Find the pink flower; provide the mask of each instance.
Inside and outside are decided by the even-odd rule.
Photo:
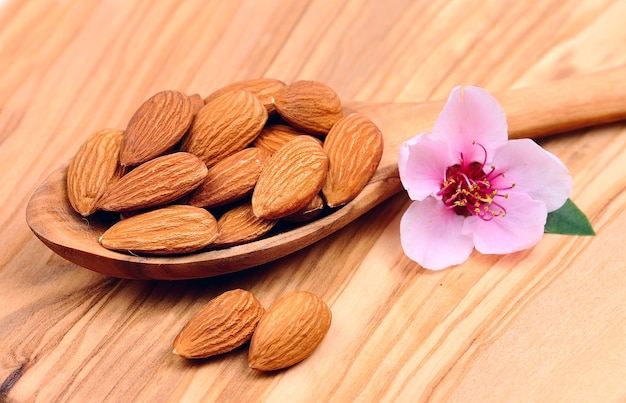
[[[398,166],[401,180],[413,202],[402,217],[400,226],[402,246],[407,256],[427,269],[438,270],[464,262],[475,249],[484,254],[506,254],[533,247],[542,237],[548,212],[555,210],[563,205],[572,192],[572,181],[567,169],[559,159],[529,139],[508,140],[506,117],[498,102],[480,87],[456,87],[452,91],[446,104],[434,125],[432,133],[423,133],[405,142],[400,149]]]

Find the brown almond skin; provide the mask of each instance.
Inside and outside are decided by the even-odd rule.
[[[275,109],[274,104],[274,97],[277,92],[287,86],[284,82],[280,80],[272,78],[257,78],[253,79],[248,79],[232,83],[211,93],[205,100],[205,103],[227,91],[235,89],[240,89],[247,90],[257,97],[265,107],[268,113],[272,113]]]
[[[198,113],[201,108],[204,107],[204,101],[200,95],[198,94],[191,94],[193,95],[189,95],[192,105],[192,111],[194,116]]]
[[[330,309],[321,298],[307,291],[298,291],[289,294],[277,300],[265,313],[261,318],[251,339],[248,357],[249,367],[261,371],[272,371],[282,369],[298,363],[311,355],[325,337],[330,327],[332,319],[332,314]]]
[[[315,135],[326,135],[337,120],[343,116],[341,100],[331,87],[325,84],[317,81],[301,80],[288,85],[277,93],[274,100],[274,104],[279,115],[287,122],[291,125],[307,133]]]
[[[88,216],[96,211],[98,201],[106,191],[110,183],[121,177],[122,171],[119,162],[119,152],[124,131],[112,129],[104,129],[93,134],[81,145],[68,167],[67,176],[67,193],[69,201],[74,210],[83,216]]]
[[[172,153],[151,160],[137,167],[112,184],[98,202],[98,207],[103,210],[120,212],[143,209],[162,205],[172,202],[189,193],[199,186],[207,175],[208,171],[202,160],[192,154],[183,152]]]
[[[120,221],[112,226],[100,237],[99,241],[102,246],[108,249],[128,252],[141,255],[173,255],[191,253],[202,249],[211,244],[217,236],[217,222],[214,216],[205,209],[186,205],[171,205],[165,207],[138,214]]]
[[[258,239],[268,233],[275,225],[278,220],[266,220],[255,216],[250,203],[244,203],[229,210],[222,215],[218,221],[218,230],[219,234],[211,246],[214,247],[223,247],[237,245],[249,242]]]
[[[219,95],[208,100],[198,112],[188,132],[181,141],[180,150],[194,154],[201,158],[209,168],[221,160],[243,149],[253,142],[263,128],[268,118],[267,111],[261,102],[250,91],[235,89],[223,92]]]
[[[210,301],[193,316],[173,341],[173,353],[188,359],[204,358],[228,352],[242,345],[251,338],[258,322],[264,313],[264,309],[259,301],[248,290],[236,289],[223,293]]]
[[[298,211],[307,205],[321,189],[327,174],[328,166],[328,159],[317,139],[304,135],[295,138],[287,143],[276,152],[272,156],[260,175],[252,195],[252,205],[254,213],[257,217],[268,219],[276,219],[285,217]]]
[[[356,197],[373,176],[381,160],[384,146],[382,133],[376,125],[367,117],[358,113],[352,113],[340,119],[332,128],[325,139],[323,147],[329,159],[329,171],[322,189],[323,195],[329,207],[337,207],[345,204]]]
[[[120,164],[124,166],[135,166],[161,155],[176,145],[191,125],[194,115],[194,108],[192,99],[187,95],[177,91],[162,91],[147,99],[132,116],[126,128],[120,151]]]
[[[276,123],[272,124],[267,124],[252,144],[256,147],[264,149],[272,154],[289,141],[296,137],[305,133],[291,126],[285,124]]]
[[[295,213],[283,218],[284,221],[295,224],[310,221],[318,217],[323,211],[325,206],[323,198],[319,195],[316,195],[307,205]]]
[[[251,194],[263,168],[270,158],[269,152],[256,147],[250,147],[237,152],[220,161],[210,168],[206,177],[200,186],[189,195],[188,204],[200,207],[212,208],[222,206],[239,200]]]

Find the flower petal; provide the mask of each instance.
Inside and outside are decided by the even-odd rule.
[[[505,114],[498,102],[487,92],[483,89],[478,87],[455,87],[450,94],[447,102],[433,127],[433,138],[448,141],[453,158],[457,158],[462,152],[464,160],[468,163],[484,161],[485,152],[482,148],[474,146],[476,142],[485,148],[487,155],[491,156],[493,152],[506,143],[508,138],[508,127]]]
[[[422,200],[431,195],[435,195],[440,189],[445,177],[446,168],[450,165],[448,147],[445,142],[433,140],[431,136],[427,134],[423,134],[413,138],[402,145],[399,151],[398,168],[401,181],[409,196],[413,200]]]
[[[469,217],[465,220],[462,233],[473,237],[473,242],[477,250],[484,254],[504,254],[511,253],[529,248],[539,242],[543,235],[543,231],[547,216],[546,206],[543,202],[531,199],[528,195],[521,193],[510,193],[507,198],[498,198],[497,200],[506,210],[506,216],[496,216],[488,222],[476,216]]]
[[[514,191],[527,194],[533,199],[544,202],[548,212],[553,211],[562,206],[572,193],[572,179],[565,165],[554,155],[544,149],[530,139],[522,139],[518,140],[512,140],[498,150],[493,158],[492,163],[498,171],[505,172],[505,177],[493,182],[495,186],[503,186],[515,183]]]
[[[472,252],[473,248],[471,237],[463,235],[461,231],[465,217],[456,214],[451,210],[447,209],[443,203],[435,198],[429,197],[422,201],[413,202],[402,217],[400,225],[401,241],[405,254],[425,268],[432,270],[440,270],[464,262]]]

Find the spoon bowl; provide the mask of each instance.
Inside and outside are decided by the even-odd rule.
[[[105,249],[98,242],[98,238],[118,218],[111,213],[99,212],[85,218],[76,213],[66,200],[66,164],[53,171],[35,191],[26,208],[26,220],[33,233],[50,249],[67,260],[88,269],[115,277],[134,279],[158,279],[177,280],[216,276],[257,266],[272,261],[308,246],[344,227],[402,189],[397,168],[397,152],[402,143],[417,134],[430,130],[445,101],[418,103],[349,103],[345,105],[346,112],[360,111],[374,121],[383,133],[385,149],[378,169],[371,180],[354,200],[322,217],[289,230],[252,242],[223,249],[211,250],[179,256],[138,256]],[[626,67],[555,81],[540,87],[518,89],[494,94],[506,112],[510,138],[536,138],[580,128],[626,119]]]

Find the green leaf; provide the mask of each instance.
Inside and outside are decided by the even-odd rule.
[[[588,219],[585,215],[575,204],[571,199],[567,199],[564,205],[558,209],[549,213],[548,214],[546,223],[544,228],[544,232],[558,234],[587,236],[596,235]]]

